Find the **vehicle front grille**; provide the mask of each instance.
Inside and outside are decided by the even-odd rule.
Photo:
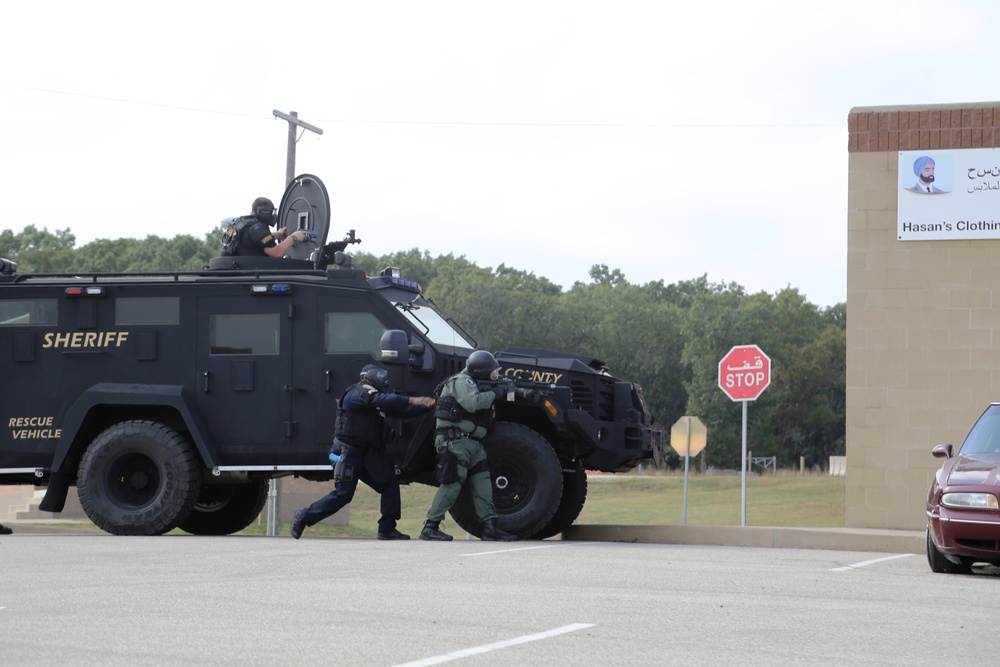
[[[571,406],[575,409],[580,409],[589,413],[597,421],[612,421],[614,414],[614,381],[608,378],[599,377],[596,382],[597,388],[596,393],[589,383],[574,379],[571,383]]]

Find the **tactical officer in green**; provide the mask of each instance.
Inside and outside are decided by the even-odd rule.
[[[487,464],[487,455],[480,440],[486,436],[494,421],[494,402],[506,393],[506,389],[497,386],[481,392],[476,380],[497,379],[499,364],[492,354],[479,349],[471,354],[464,369],[444,382],[435,411],[436,423],[435,444],[438,455],[436,473],[439,486],[427,515],[427,519],[419,536],[420,540],[449,541],[453,538],[441,531],[439,526],[446,513],[454,504],[464,483],[468,481],[471,487],[476,514],[482,521],[481,540],[514,541],[518,537],[497,527],[497,514],[493,500],[491,479]]]

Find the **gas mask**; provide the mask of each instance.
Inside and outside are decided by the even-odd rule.
[[[257,219],[269,226],[273,226],[277,222],[277,218],[275,214],[273,205],[269,204],[265,204],[260,206],[255,210],[254,214]]]

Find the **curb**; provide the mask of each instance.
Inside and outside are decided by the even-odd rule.
[[[772,548],[815,549],[843,551],[925,554],[925,531],[834,528],[750,527],[726,526],[630,525],[574,525],[555,538],[570,541],[623,542],[636,543]],[[15,534],[56,535],[92,535],[111,536],[104,532],[91,528],[75,528],[69,522],[35,523],[10,522],[6,525],[14,529]]]
[[[611,525],[573,525],[562,534],[562,539],[569,541],[609,541],[643,543],[807,549],[924,554],[926,548],[924,531],[887,530],[836,528],[742,527],[716,526],[637,525],[633,526]]]

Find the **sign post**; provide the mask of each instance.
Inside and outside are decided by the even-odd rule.
[[[747,465],[747,406],[749,401],[756,400],[770,384],[771,376],[771,360],[757,345],[741,345],[734,347],[719,361],[718,385],[732,401],[742,401],[742,445],[741,526],[746,526],[746,487]]]
[[[705,446],[707,441],[707,429],[698,417],[683,416],[672,426],[670,434],[670,446],[680,455],[685,457],[683,505],[682,525],[686,525],[686,521],[688,490],[688,477],[690,456],[699,454]]]

